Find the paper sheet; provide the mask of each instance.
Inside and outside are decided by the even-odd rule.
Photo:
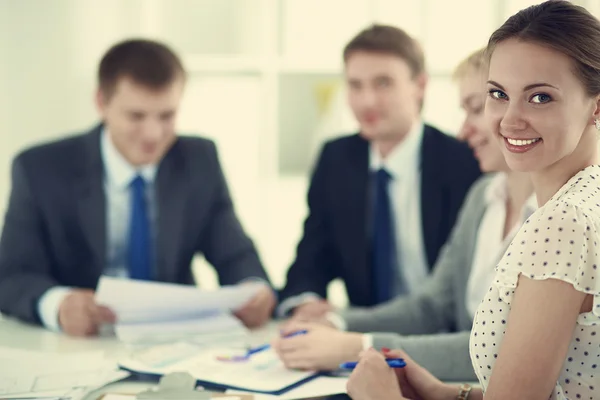
[[[33,397],[37,398],[48,397],[56,397],[76,399],[83,398],[88,393],[109,384],[125,378],[130,375],[128,372],[115,370],[116,371],[99,371],[94,379],[84,382],[84,386],[73,387],[69,386],[62,387],[61,389],[47,390],[42,390],[42,387],[34,385],[32,390],[27,392],[12,393],[0,394],[0,399],[29,399]],[[67,379],[68,373],[63,373],[62,382],[68,385],[72,385],[77,383],[81,384],[82,380],[71,382]]]
[[[195,335],[204,335],[218,333],[245,335],[249,332],[239,320],[232,315],[231,311],[239,308],[248,302],[264,285],[260,282],[226,287],[213,291],[203,291],[193,286],[142,281],[108,277],[102,277],[97,288],[96,301],[111,308],[116,313],[118,322],[115,326],[115,332],[118,338],[128,343],[153,343],[177,340]]]
[[[100,280],[96,292],[96,301],[112,309],[117,315],[119,323],[140,323],[163,321],[175,321],[186,320],[214,315],[219,311],[225,311],[235,310],[247,303],[265,285],[261,282],[223,287],[214,291],[204,291],[194,286],[154,282],[141,281],[103,276]]]
[[[135,400],[136,396],[134,395],[112,394],[108,394],[103,397],[102,396],[102,400]],[[233,395],[229,396],[225,396],[213,397],[210,399],[219,400],[242,400],[242,397]]]
[[[146,342],[151,343],[164,342],[184,339],[191,336],[204,336],[209,339],[209,335],[227,332],[227,336],[245,337],[249,332],[238,319],[229,314],[223,313],[219,313],[214,315],[202,318],[178,321],[163,321],[143,323],[120,323],[115,326],[115,333],[120,340],[131,343],[137,343]]]
[[[273,350],[268,350],[255,354],[247,361],[242,362],[220,361],[221,357],[239,353],[239,349],[196,346],[190,343],[184,344],[173,344],[171,348],[164,346],[157,351],[151,348],[140,351],[125,360],[119,362],[120,366],[139,372],[163,375],[173,372],[186,371],[198,380],[222,385],[241,388],[253,391],[275,392],[315,375],[311,372],[287,370]]]
[[[78,363],[81,365],[97,365],[106,361],[102,351],[91,351],[65,354],[61,353],[43,352],[5,347],[0,347],[0,376],[4,376],[3,372],[17,371],[25,369],[44,370],[51,368],[58,370],[72,367],[73,364]]]
[[[7,348],[0,348],[0,398],[18,398],[50,396],[60,396],[77,388],[99,387],[124,378],[130,374],[117,370],[116,364],[105,359],[103,353],[98,351],[64,355],[66,354],[37,352]]]

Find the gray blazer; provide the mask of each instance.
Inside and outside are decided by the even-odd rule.
[[[87,133],[28,149],[15,158],[12,169],[12,188],[0,243],[0,311],[29,322],[40,323],[36,309],[39,297],[50,287],[60,285],[94,289],[105,267],[106,245],[106,203],[103,185],[104,169],[100,149],[101,125]],[[190,263],[195,253],[202,253],[215,268],[221,284],[233,284],[250,277],[268,279],[252,242],[245,233],[236,216],[219,161],[215,144],[208,139],[180,136],[159,164],[155,184],[157,208],[156,268],[154,272],[158,281],[191,284],[193,279]]]
[[[408,353],[413,359],[440,379],[454,381],[476,381],[469,354],[469,342],[472,320],[466,308],[467,283],[471,269],[478,236],[478,230],[486,209],[485,193],[492,176],[484,176],[474,183],[459,214],[457,222],[447,243],[443,248],[432,274],[418,292],[410,296],[402,296],[373,308],[351,308],[343,313],[348,331],[367,332],[395,332],[393,333],[373,333],[373,347],[401,348]]]

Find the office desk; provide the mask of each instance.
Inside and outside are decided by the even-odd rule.
[[[41,327],[26,324],[10,319],[0,317],[0,346],[4,346],[22,349],[41,351],[62,352],[66,353],[81,351],[102,350],[106,352],[108,356],[119,356],[122,352],[126,350],[126,346],[112,337],[78,338],[69,337],[63,334],[51,332]],[[278,324],[273,322],[260,329],[251,331],[249,342],[254,345],[268,341],[277,334]]]
[[[48,331],[40,327],[28,325],[9,319],[0,318],[0,346],[4,346],[18,349],[67,353],[72,352],[100,350],[104,351],[108,357],[116,359],[127,350],[126,345],[122,344],[113,337],[85,338],[74,338]],[[109,385],[87,396],[84,400],[95,400],[103,393],[109,392],[114,393],[136,393],[155,385],[156,381],[141,381],[134,378]],[[277,323],[273,322],[263,328],[252,331],[249,341],[255,344],[266,342],[277,333]]]
[[[108,357],[116,359],[127,351],[127,346],[112,337],[82,338],[75,338],[49,331],[40,327],[29,325],[13,320],[4,318],[0,320],[0,346],[4,346],[19,349],[67,353],[84,351],[103,350]],[[109,385],[95,393],[90,394],[86,399],[97,399],[100,393],[109,392],[135,393],[146,389],[156,382],[140,381],[133,379],[128,380]],[[257,341],[267,340],[275,332],[277,324],[273,323],[264,328],[251,332],[251,341]]]

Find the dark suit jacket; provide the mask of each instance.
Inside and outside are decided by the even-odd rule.
[[[15,157],[12,169],[12,189],[0,243],[0,312],[31,322],[40,322],[37,310],[37,301],[46,290],[56,285],[95,288],[105,266],[106,246],[105,192],[103,187],[104,169],[100,151],[100,135],[102,127],[98,126],[88,133],[32,148]],[[246,278],[257,277],[269,281],[253,244],[244,232],[235,214],[218,158],[215,144],[210,140],[194,137],[179,137],[159,164],[155,183],[157,208],[156,277],[158,281],[191,284],[193,280],[190,264],[195,253],[201,252],[216,269],[221,284],[234,284]]]
[[[307,292],[313,292],[325,298],[327,286],[334,279],[341,278],[345,284],[350,303],[355,306],[370,306],[375,304],[370,256],[369,147],[369,142],[357,134],[330,141],[325,144],[314,172],[308,195],[309,215],[305,222],[303,237],[298,245],[296,259],[288,271],[286,285],[279,296],[281,300]],[[430,126],[425,125],[421,148],[421,205],[423,238],[427,262],[430,268],[434,265],[441,247],[447,239],[469,187],[480,175],[479,167],[470,149],[464,144]]]

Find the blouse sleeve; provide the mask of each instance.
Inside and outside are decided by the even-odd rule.
[[[599,228],[592,218],[586,213],[593,213],[593,210],[588,211],[564,201],[560,201],[553,204],[548,204],[532,215],[521,228],[498,265],[495,283],[499,290],[500,300],[510,304],[520,274],[532,279],[541,280],[550,278],[557,279],[570,283],[577,290],[594,296],[594,306],[592,312],[580,315],[580,323],[595,324],[600,323],[600,274],[598,270],[600,260],[598,256]]]

